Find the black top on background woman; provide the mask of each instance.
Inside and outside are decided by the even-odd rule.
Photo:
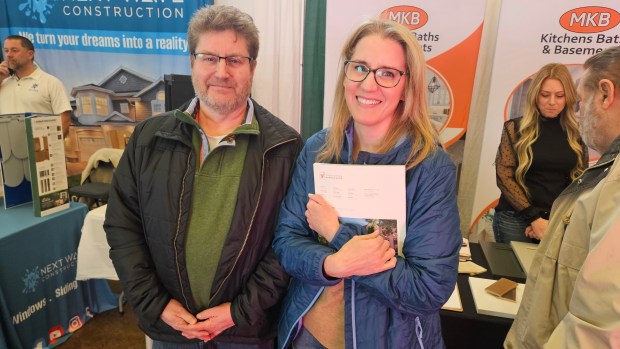
[[[587,166],[587,149],[580,139],[575,115],[576,94],[574,84],[567,68],[563,64],[552,63],[543,66],[534,78],[528,90],[525,108],[523,116],[505,122],[495,162],[497,182],[501,195],[494,214],[493,228],[496,241],[500,242],[540,240],[544,236],[552,204],[557,197]]]

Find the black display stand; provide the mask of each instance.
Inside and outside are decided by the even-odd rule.
[[[164,74],[165,92],[165,110],[168,111],[177,109],[192,99],[195,95],[190,75],[174,74]]]

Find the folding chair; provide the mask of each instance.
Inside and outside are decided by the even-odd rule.
[[[86,203],[90,209],[103,205],[107,203],[109,193],[114,172],[122,155],[123,149],[106,148],[102,148],[93,153],[89,159],[88,163],[82,174],[81,185],[69,188],[70,197],[72,201],[78,201]]]

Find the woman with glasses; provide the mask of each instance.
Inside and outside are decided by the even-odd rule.
[[[499,202],[495,209],[493,224],[494,235],[497,242],[508,243],[512,241],[537,242],[543,238],[547,225],[552,204],[559,195],[587,166],[588,150],[581,140],[575,116],[576,92],[572,78],[566,66],[558,63],[550,63],[541,68],[531,82],[528,89],[523,116],[505,122],[495,161],[497,184],[501,192]]]
[[[292,182],[282,206],[273,246],[280,263],[293,278],[284,302],[278,330],[279,348],[444,348],[438,311],[453,291],[457,276],[458,252],[462,241],[455,195],[456,169],[442,147],[429,118],[426,101],[425,64],[423,53],[417,41],[408,29],[396,23],[383,20],[374,20],[361,24],[347,40],[341,55],[342,66],[339,73],[335,97],[332,126],[317,133],[308,140],[298,160]],[[380,234],[358,225],[340,222],[337,211],[320,195],[315,195],[313,166],[314,162],[366,165],[406,165],[406,234],[401,257]]]

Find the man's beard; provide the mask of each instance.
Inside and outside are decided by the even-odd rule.
[[[218,102],[209,96],[205,84],[197,81],[192,74],[192,82],[196,95],[204,106],[221,114],[228,114],[238,109],[245,104],[250,94],[252,83],[250,79],[248,81],[239,93],[235,93],[234,97],[223,102]]]
[[[24,65],[19,63],[19,62],[12,60],[7,60],[8,67],[12,69],[13,70],[17,70],[19,71],[23,66]]]
[[[597,118],[596,112],[593,107],[593,97],[591,97],[588,102],[584,104],[580,111],[581,116],[578,123],[580,135],[583,141],[588,147],[592,149],[596,149],[593,138],[594,134],[594,129],[593,127],[594,119]]]

